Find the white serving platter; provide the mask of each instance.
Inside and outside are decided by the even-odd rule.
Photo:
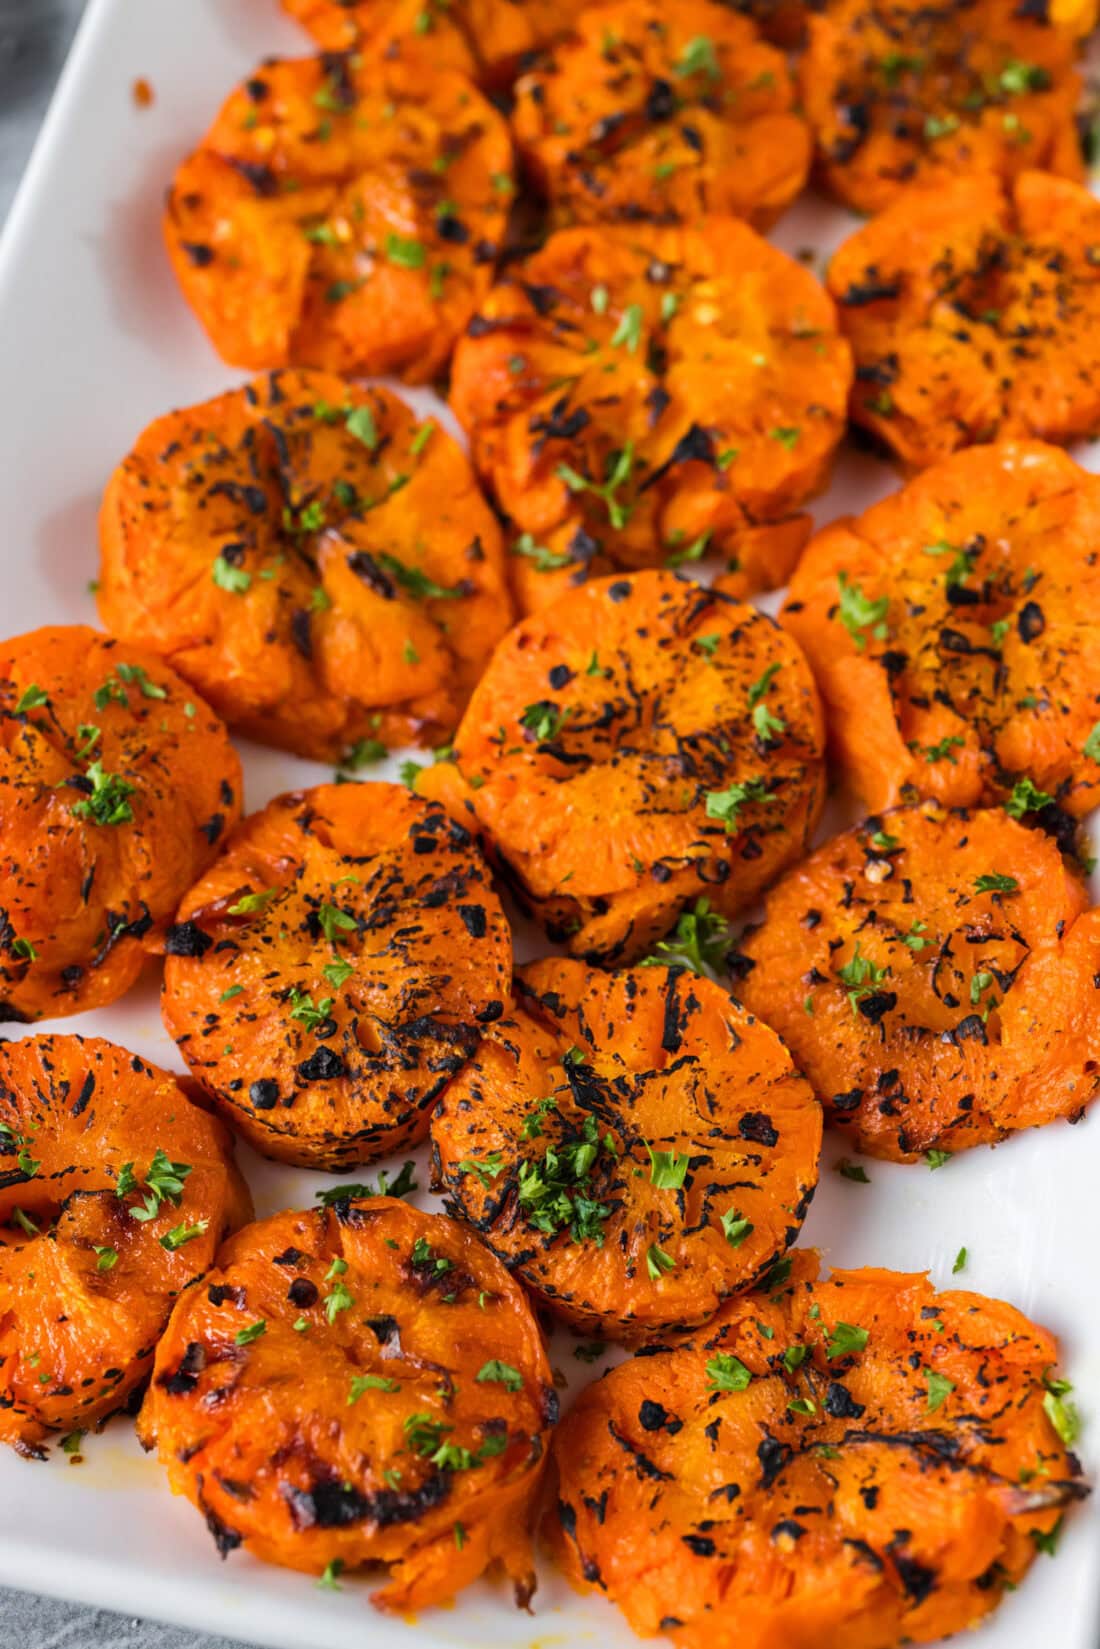
[[[47,622],[97,622],[88,584],[97,572],[96,510],[104,480],[146,422],[170,408],[211,395],[240,378],[216,359],[176,291],[159,238],[159,205],[173,166],[206,127],[226,90],[265,55],[306,51],[306,41],[278,13],[277,0],[92,0],[0,248],[0,635],[16,634]],[[83,1463],[75,1467],[57,1450],[47,1463],[32,1463],[0,1450],[0,1500],[7,1508],[0,1544],[0,1582],[282,1649],[534,1649],[593,1644],[621,1649],[637,1642],[610,1605],[576,1597],[544,1562],[533,1617],[516,1612],[504,1588],[482,1582],[452,1607],[407,1623],[380,1617],[369,1606],[369,1576],[333,1592],[238,1553],[222,1564],[198,1515],[167,1492],[159,1467],[139,1451],[128,1422],[119,1420],[85,1442]],[[993,1150],[974,1150],[937,1171],[869,1163],[870,1187],[850,1183],[831,1171],[842,1146],[827,1138],[821,1185],[803,1234],[834,1265],[874,1264],[930,1272],[944,1286],[959,1247],[970,1250],[965,1285],[1008,1299],[1059,1333],[1085,1425],[1081,1451],[1087,1468],[1100,1473],[1100,1324],[1095,1279],[1100,1246],[1100,1113],[1100,1107],[1078,1127],[1056,1124]],[[977,1649],[1096,1649],[1100,1641],[1100,1497],[1072,1513],[1054,1560],[1040,1555],[1024,1586],[971,1641]],[[159,1020],[154,969],[140,987],[112,1009],[34,1027],[104,1035],[173,1068],[183,1068]],[[242,746],[250,810],[280,791],[329,777],[327,770],[256,746]],[[866,505],[898,484],[892,470],[870,457],[846,453],[818,520]],[[323,1177],[275,1166],[240,1151],[261,1215],[311,1200]],[[788,215],[774,238],[791,251],[812,246],[824,255],[849,231],[851,219],[810,200]],[[575,1380],[595,1374],[575,1360],[571,1335],[559,1330],[551,1344],[551,1361]],[[448,417],[430,392],[406,393],[422,410]],[[140,77],[154,89],[152,106],[139,108],[131,92]],[[536,954],[537,941],[521,933],[520,955]],[[396,776],[393,761],[376,776]]]

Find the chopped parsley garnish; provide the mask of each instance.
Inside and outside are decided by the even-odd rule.
[[[175,1227],[159,1239],[162,1246],[169,1252],[174,1252],[189,1242],[205,1233],[209,1225],[209,1219],[203,1218],[191,1224],[183,1223]]]
[[[937,1170],[951,1160],[952,1152],[935,1148],[931,1148],[924,1153],[926,1161],[930,1169]]]
[[[721,914],[711,909],[707,898],[699,898],[692,909],[682,912],[671,935],[655,945],[653,951],[637,965],[685,968],[699,975],[716,979],[721,971],[732,939],[732,929]]]
[[[495,1150],[482,1159],[464,1159],[457,1164],[457,1171],[462,1174],[472,1174],[479,1182],[483,1188],[488,1189],[491,1185],[504,1171],[505,1167],[501,1152]]]
[[[926,1413],[936,1412],[955,1388],[955,1383],[947,1377],[927,1368],[924,1371],[927,1384]]]
[[[611,338],[612,347],[624,346],[631,352],[636,352],[641,338],[644,313],[641,304],[631,304],[625,310]]]
[[[403,237],[394,233],[389,233],[386,238],[385,247],[385,254],[389,262],[406,269],[419,269],[423,267],[426,260],[425,246],[414,238]]]
[[[783,1363],[788,1372],[793,1372],[799,1368],[807,1357],[809,1348],[805,1345],[796,1343],[787,1347],[783,1354]]]
[[[319,906],[317,912],[318,925],[326,940],[331,944],[337,943],[337,935],[355,931],[357,926],[355,919],[336,906],[326,902]]]
[[[250,572],[229,562],[223,555],[219,554],[212,564],[212,579],[218,587],[231,593],[245,593],[250,587],[253,578]]]
[[[327,1322],[332,1325],[339,1313],[351,1309],[355,1303],[354,1298],[342,1280],[342,1272],[347,1270],[346,1262],[334,1261],[325,1281],[332,1281],[332,1286],[325,1298],[324,1309]],[[341,1271],[336,1270],[338,1263],[341,1267]]]
[[[725,1237],[730,1246],[737,1248],[743,1243],[754,1228],[753,1224],[736,1209],[732,1207],[720,1216],[720,1223]]]
[[[836,1323],[827,1343],[826,1350],[827,1357],[831,1360],[860,1352],[866,1347],[869,1337],[869,1331],[859,1326],[840,1321]]]
[[[655,1280],[659,1279],[661,1275],[674,1269],[676,1264],[675,1260],[655,1243],[647,1248],[646,1259],[647,1271],[650,1279]]]
[[[30,684],[23,692],[15,706],[14,715],[22,714],[41,707],[49,702],[49,694],[37,684]]]
[[[1088,759],[1100,763],[1100,720],[1093,726],[1083,746],[1083,754]]]
[[[120,1199],[139,1190],[143,1184],[146,1193],[142,1205],[129,1208],[129,1216],[142,1223],[156,1218],[165,1202],[178,1207],[182,1199],[185,1181],[193,1171],[191,1165],[171,1161],[159,1146],[155,1151],[149,1167],[142,1179],[135,1176],[132,1162],[126,1163],[118,1170],[116,1178],[116,1196]]]
[[[232,904],[228,906],[227,913],[231,915],[242,915],[251,914],[263,909],[269,900],[275,896],[279,889],[271,888],[260,890],[250,890],[244,894]]]
[[[328,1020],[335,999],[331,997],[325,997],[315,1004],[311,994],[294,987],[290,997],[290,1017],[304,1025],[307,1031],[314,1032]]]
[[[852,958],[838,970],[838,977],[847,988],[847,997],[853,1013],[857,1012],[859,1002],[877,989],[890,974],[889,966],[879,966],[870,959],[862,955],[861,945],[858,941]]]
[[[763,700],[781,667],[778,662],[772,662],[749,687],[747,701],[750,708],[754,707]]]
[[[567,464],[558,464],[555,473],[572,493],[588,491],[602,500],[613,528],[621,530],[632,515],[634,506],[626,504],[616,496],[619,490],[631,477],[634,459],[634,445],[629,441],[620,451],[608,455],[606,479],[601,483],[596,483]]]
[[[133,812],[129,799],[135,792],[135,786],[119,776],[105,772],[101,761],[97,760],[90,765],[85,776],[93,785],[92,791],[73,804],[71,810],[74,816],[87,819],[96,825],[116,826],[133,820]]]
[[[354,1404],[369,1390],[376,1390],[392,1393],[400,1390],[400,1382],[388,1377],[368,1373],[353,1377],[350,1384],[347,1400],[348,1407]]]
[[[865,650],[869,636],[876,640],[884,640],[889,632],[886,622],[889,609],[889,599],[886,595],[872,600],[867,597],[859,584],[850,582],[846,573],[842,570],[838,575],[839,597],[836,616],[852,638],[859,652]]]
[[[952,1267],[952,1274],[957,1274],[963,1271],[967,1265],[968,1257],[968,1250],[965,1245],[959,1249]]]
[[[862,1165],[851,1161],[847,1158],[840,1158],[835,1165],[835,1171],[847,1180],[861,1184],[871,1184],[870,1178]]]
[[[1051,1377],[1049,1370],[1044,1376],[1045,1391],[1042,1404],[1044,1412],[1063,1444],[1069,1449],[1077,1440],[1080,1433],[1080,1418],[1075,1404],[1066,1400],[1068,1394],[1073,1388],[1069,1381]]]
[[[339,989],[355,971],[354,965],[346,960],[340,959],[323,966],[322,972],[326,980],[335,988]]]
[[[709,80],[719,79],[722,75],[714,43],[710,37],[701,34],[691,38],[684,46],[675,67],[675,71],[679,77],[684,78],[697,74],[705,74]]]
[[[569,713],[550,701],[539,701],[525,707],[518,719],[521,725],[532,734],[539,743],[550,741],[558,736]]]
[[[730,835],[738,827],[740,810],[749,803],[770,803],[773,798],[763,779],[755,778],[742,782],[736,782],[725,790],[708,792],[705,799],[706,817],[722,821]]]
[[[507,1390],[515,1392],[523,1389],[523,1378],[519,1371],[498,1359],[491,1359],[482,1365],[475,1378],[478,1383],[498,1383],[504,1385]]]
[[[117,1250],[110,1246],[105,1245],[101,1246],[95,1245],[94,1250],[97,1257],[96,1267],[97,1271],[105,1272],[111,1270],[118,1263],[119,1257]]]
[[[597,1118],[587,1114],[578,1133],[549,1146],[541,1160],[521,1160],[518,1171],[518,1204],[529,1227],[550,1235],[568,1228],[574,1242],[592,1240],[599,1248],[604,1241],[603,1224],[611,1210],[587,1193],[587,1187],[593,1170],[602,1149],[612,1156],[617,1156],[613,1140],[606,1134],[601,1140]]]
[[[443,586],[434,581],[418,568],[411,567],[386,552],[378,552],[375,557],[376,561],[394,580],[401,587],[415,599],[459,599],[465,592],[461,588]]]
[[[933,941],[923,936],[928,924],[919,919],[915,919],[910,929],[902,938],[902,943],[917,955]]]
[[[1011,794],[1003,806],[1010,818],[1021,819],[1028,813],[1039,811],[1053,802],[1054,797],[1036,787],[1030,778],[1024,777],[1015,782]]]
[[[707,1361],[706,1372],[708,1379],[707,1391],[732,1392],[746,1390],[752,1379],[751,1371],[741,1360],[732,1354],[719,1353]]]
[[[337,1185],[314,1193],[323,1206],[328,1207],[340,1202],[364,1197],[385,1196],[399,1198],[408,1195],[419,1188],[415,1176],[415,1162],[407,1159],[391,1185],[387,1170],[380,1169],[377,1186],[367,1182],[359,1182]]]
[[[447,1257],[438,1255],[431,1243],[424,1236],[417,1238],[412,1247],[411,1258],[414,1267],[431,1270],[434,1275],[440,1276],[453,1269],[453,1262]]]
[[[23,960],[34,961],[38,959],[38,952],[32,941],[22,937],[17,937],[11,942],[10,951],[13,957]]]
[[[647,1144],[650,1160],[650,1182],[657,1189],[679,1189],[683,1186],[690,1159],[690,1154],[655,1150],[652,1145]]]
[[[555,552],[537,542],[531,533],[524,531],[512,546],[512,553],[533,561],[536,572],[545,572],[559,569],[570,564],[572,557],[566,552]]]
[[[770,430],[770,436],[777,441],[788,451],[792,451],[799,441],[801,434],[801,428],[794,426],[788,427],[778,426]]]
[[[239,1346],[250,1344],[262,1336],[266,1331],[267,1325],[265,1319],[259,1319],[248,1326],[238,1331],[234,1337],[235,1344]]]
[[[1015,877],[997,873],[987,873],[976,878],[974,884],[975,891],[979,893],[993,892],[1010,893],[1018,891],[1020,885]]]
[[[336,1591],[343,1590],[338,1579],[344,1568],[344,1560],[340,1558],[333,1558],[326,1565],[321,1575],[316,1582],[317,1588]]]

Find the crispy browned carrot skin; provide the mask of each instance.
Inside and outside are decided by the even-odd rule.
[[[728,213],[766,229],[803,187],[810,163],[811,141],[806,123],[793,111],[794,93],[784,54],[764,42],[751,20],[708,0],[681,0],[671,9],[660,0],[614,0],[588,9],[577,20],[575,32],[518,81],[512,125],[518,147],[550,201],[555,223],[697,222],[704,213]]]
[[[1100,419],[1100,202],[1076,182],[1027,171],[1004,187],[992,176],[962,177],[938,187],[913,187],[843,244],[831,260],[827,279],[857,363],[850,415],[881,439],[908,468],[924,468],[962,447],[1001,439],[1034,437],[1063,442],[1092,433]]]
[[[874,0],[835,0],[809,19],[809,48],[801,63],[801,94],[818,142],[822,179],[840,199],[861,212],[879,212],[912,183],[939,185],[982,174],[1011,179],[1026,169],[1039,169],[1080,180],[1084,167],[1075,119],[1082,81],[1076,70],[1074,39],[1043,15],[1026,14],[1010,0]]]
[[[120,643],[83,626],[52,626],[0,643],[0,1020],[32,1021],[102,1006],[120,997],[137,978],[148,949],[156,948],[182,894],[214,857],[215,845],[240,814],[241,771],[224,726],[184,680],[151,652]]]
[[[1100,803],[1100,584],[1094,551],[1100,531],[1100,483],[1060,451],[1037,443],[1006,443],[956,454],[856,518],[835,522],[812,541],[793,579],[781,622],[805,649],[826,702],[831,743],[848,779],[870,809],[877,810],[918,793],[963,807],[1001,800],[1072,840],[1071,816],[1080,817]]]
[[[687,563],[714,552],[730,560],[739,594],[784,582],[809,533],[805,502],[826,482],[843,425],[852,364],[846,343],[837,336],[833,305],[810,273],[733,218],[710,218],[698,229],[585,228],[560,232],[492,289],[455,353],[452,383],[453,408],[469,433],[475,466],[515,527],[516,588],[522,607],[532,610],[590,574],[619,566]]]
[[[710,1317],[723,1300],[765,1272],[796,1238],[817,1181],[821,1109],[775,1033],[740,1008],[719,985],[684,970],[648,967],[605,974],[572,960],[546,959],[518,971],[514,1011],[488,1029],[477,1053],[441,1099],[432,1121],[435,1178],[453,1213],[469,1222],[522,1281],[573,1327],[636,1343],[675,1326],[691,1326]]]
[[[404,62],[327,53],[306,59],[268,61],[230,95],[200,147],[178,168],[169,194],[164,227],[169,253],[183,292],[224,360],[254,369],[301,364],[350,373],[397,373],[413,382],[430,378],[444,366],[459,333],[489,288],[511,193],[511,149],[506,123],[464,76]]]
[[[213,868],[186,896],[168,938],[162,1014],[193,1072],[238,1131],[266,1155],[308,1166],[336,1168],[373,1159],[426,1134],[431,1104],[478,1044],[479,1026],[500,1016],[509,997],[512,939],[471,834],[439,808],[392,784],[347,784],[284,795],[244,821]]]
[[[363,389],[328,373],[290,371],[265,374],[242,388],[154,421],[112,476],[101,511],[100,612],[113,633],[162,654],[201,689],[231,724],[254,736],[318,759],[338,759],[357,744],[362,754],[413,740],[437,744],[452,728],[492,648],[512,621],[500,530],[457,443],[431,420],[419,422],[404,403],[383,388]]]
[[[997,811],[953,812],[928,804],[885,813],[827,842],[769,892],[762,924],[743,941],[738,996],[782,1035],[827,1107],[830,1119],[863,1151],[909,1161],[930,1149],[950,1151],[999,1140],[1013,1131],[1062,1118],[1077,1119],[1097,1093],[1095,1052],[1100,1035],[1100,912],[1086,909],[1085,889],[1050,839]]]
[[[872,1269],[837,1271],[821,1282],[815,1253],[806,1250],[758,1292],[727,1303],[709,1326],[673,1348],[622,1364],[584,1391],[558,1433],[554,1452],[561,1483],[552,1545],[573,1584],[605,1592],[642,1636],[660,1632],[685,1649],[879,1649],[934,1640],[977,1623],[1020,1581],[1067,1506],[1085,1494],[1076,1457],[1067,1451],[1046,1411],[1058,1348],[1054,1337],[1007,1304],[965,1291],[935,1292],[925,1276]]]
[[[144,1442],[156,1445],[173,1489],[198,1505],[223,1555],[239,1545],[264,1560],[311,1572],[381,1563],[390,1569],[388,1584],[372,1597],[376,1606],[402,1612],[446,1601],[493,1564],[502,1565],[524,1603],[535,1589],[529,1518],[558,1404],[540,1334],[522,1290],[479,1241],[455,1223],[382,1197],[337,1202],[328,1210],[284,1213],[247,1228],[224,1247],[206,1286],[187,1291],[160,1342],[152,1385],[138,1425]]]
[[[686,904],[704,894],[721,914],[732,915],[807,848],[823,802],[822,721],[813,681],[800,651],[764,614],[723,594],[664,572],[646,571],[629,578],[600,580],[568,593],[515,627],[497,649],[456,734],[454,759],[420,771],[418,789],[441,799],[460,819],[479,829],[518,897],[573,954],[602,965],[626,964],[645,954]]]
[[[152,1353],[177,1295],[208,1268],[223,1238],[252,1215],[251,1197],[233,1162],[230,1134],[218,1120],[190,1102],[178,1079],[105,1040],[42,1035],[0,1045],[0,1439],[24,1454],[42,1454],[41,1443],[54,1429],[88,1428],[120,1409],[148,1377]]]
[[[323,48],[338,51],[361,50],[371,61],[398,57],[428,73],[449,67],[474,77],[489,88],[503,88],[528,56],[564,33],[589,0],[424,0],[282,0],[283,9],[303,24]]]

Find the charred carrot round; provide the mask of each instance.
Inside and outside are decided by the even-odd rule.
[[[921,794],[958,807],[1002,800],[1016,816],[1032,815],[1070,840],[1071,822],[1100,803],[1100,584],[1094,557],[1100,529],[1100,482],[1059,450],[1036,443],[1005,443],[956,454],[856,518],[835,523],[813,539],[793,579],[781,621],[808,655],[828,709],[830,739],[848,779],[872,811]]]
[[[626,964],[645,954],[689,902],[705,896],[719,914],[730,916],[806,849],[823,801],[822,723],[812,678],[799,650],[768,617],[747,605],[666,572],[647,571],[628,578],[593,581],[518,624],[498,647],[456,734],[454,759],[422,770],[416,784],[480,832],[518,897],[574,954],[601,965]]]
[[[1039,11],[991,0],[961,6],[954,0],[836,0],[809,19],[809,46],[801,64],[801,94],[818,142],[823,180],[840,199],[861,212],[879,212],[912,183],[936,185],[983,174],[1009,179],[1030,168],[1080,180],[1084,169],[1075,116],[1081,91],[1073,39]]]
[[[253,369],[300,364],[349,373],[397,373],[411,381],[429,379],[444,367],[456,338],[490,286],[512,188],[511,145],[504,121],[464,76],[396,61],[327,54],[306,59],[269,61],[231,94],[202,143],[175,173],[164,220],[168,250],[183,292],[223,359]]]
[[[1084,884],[1064,863],[1054,842],[997,811],[951,812],[929,804],[884,813],[824,844],[769,892],[762,924],[742,941],[737,994],[781,1034],[822,1099],[831,1118],[864,1151],[901,1160],[998,1141],[1014,1130],[1078,1116],[1097,1094],[1095,1051],[1100,1029],[1100,912],[1086,909]]]
[[[148,951],[156,948],[182,894],[212,860],[219,838],[240,817],[241,767],[221,722],[178,675],[150,652],[123,645],[84,626],[52,626],[0,643],[0,1020],[27,1021],[70,1014],[113,1002],[134,983]]]
[[[173,1489],[198,1505],[223,1555],[239,1545],[264,1561],[330,1575],[378,1562],[389,1567],[389,1583],[371,1599],[378,1607],[405,1612],[446,1601],[495,1563],[503,1567],[524,1603],[536,1588],[528,1523],[558,1405],[541,1336],[521,1289],[479,1241],[453,1222],[383,1197],[334,1202],[327,1210],[282,1214],[247,1228],[223,1248],[207,1284],[181,1299],[162,1341],[138,1429],[147,1445],[156,1444]]]
[[[913,188],[858,231],[833,255],[827,280],[857,364],[850,415],[884,442],[908,468],[924,468],[964,446],[1010,438],[1036,437],[1063,442],[1092,433],[1100,420],[1100,202],[1076,182],[1026,171],[1005,187],[993,176],[963,177],[939,187]]]
[[[728,1302],[708,1328],[680,1346],[622,1364],[584,1391],[560,1429],[554,1450],[561,1483],[553,1545],[571,1581],[610,1596],[642,1636],[660,1632],[685,1649],[881,1649],[936,1640],[980,1622],[1021,1579],[1067,1508],[1085,1494],[1078,1461],[1061,1439],[1072,1436],[1072,1415],[1053,1370],[1059,1352],[1054,1337],[1005,1303],[965,1291],[936,1292],[925,1276],[870,1269],[837,1272],[821,1281],[815,1254],[806,1251],[773,1275],[763,1292]]]
[[[490,88],[504,88],[524,59],[562,34],[590,0],[282,0],[283,8],[305,26],[322,47],[335,51],[361,50],[370,60],[400,58],[432,73],[447,67],[471,75]]]
[[[431,1123],[435,1174],[452,1212],[469,1223],[528,1287],[576,1328],[635,1343],[671,1327],[696,1325],[770,1267],[796,1238],[817,1181],[821,1109],[775,1033],[740,1008],[719,985],[679,968],[650,967],[605,974],[576,961],[547,959],[518,971],[515,1008],[488,1030],[472,1061],[444,1094]]]
[[[160,418],[147,428],[108,484],[101,513],[102,570],[98,600],[104,622],[118,635],[162,654],[201,689],[231,724],[254,736],[318,759],[337,759],[357,745],[361,757],[413,740],[437,744],[449,733],[492,648],[512,620],[500,530],[457,443],[431,420],[420,422],[403,402],[383,388],[364,389],[327,374],[290,371],[266,375],[210,401]]]
[[[147,1378],[152,1354],[176,1296],[209,1267],[222,1238],[251,1216],[251,1197],[233,1162],[230,1136],[219,1121],[191,1103],[176,1077],[105,1041],[71,1036],[41,1036],[0,1044],[0,1439],[26,1455],[39,1455],[50,1431],[90,1427],[123,1407]]]
[[[347,784],[284,795],[244,821],[213,868],[187,895],[168,937],[162,1014],[190,1067],[237,1131],[267,1155],[308,1166],[338,1168],[381,1156],[427,1134],[430,1106],[477,1046],[480,1026],[500,1016],[509,997],[511,939],[503,913],[469,833],[441,810],[393,784]]]
[[[691,564],[704,555],[720,554],[730,562],[740,594],[785,581],[811,528],[803,505],[826,481],[842,429],[851,370],[848,346],[837,335],[833,306],[811,274],[735,219],[706,219],[700,229],[579,229],[560,232],[491,291],[455,353],[451,403],[469,433],[475,466],[515,527],[517,590],[522,606],[532,609],[584,579],[602,556],[621,566]]]
[[[575,32],[518,81],[512,127],[519,148],[550,202],[556,223],[696,222],[705,213],[728,213],[766,229],[801,190],[809,168],[811,143],[807,125],[793,110],[794,90],[783,53],[764,42],[752,21],[708,0],[681,0],[673,9],[657,0],[613,0],[586,10],[577,20]]]

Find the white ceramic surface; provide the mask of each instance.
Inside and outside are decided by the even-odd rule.
[[[96,620],[87,582],[96,575],[95,508],[105,477],[148,419],[238,381],[213,354],[175,289],[158,234],[159,203],[174,163],[202,132],[228,87],[267,53],[304,51],[305,40],[278,15],[276,0],[92,0],[0,250],[0,634],[16,633],[46,622]],[[85,1444],[85,1463],[75,1468],[59,1453],[42,1465],[0,1451],[0,1582],[213,1631],[277,1649],[551,1649],[572,1644],[622,1649],[636,1641],[608,1604],[575,1598],[545,1565],[533,1618],[517,1613],[503,1590],[484,1583],[464,1594],[457,1607],[410,1624],[381,1618],[369,1608],[367,1579],[321,1593],[308,1578],[261,1566],[238,1552],[221,1564],[198,1515],[168,1494],[156,1464],[140,1454],[128,1423],[117,1421]],[[1060,1333],[1085,1424],[1082,1454],[1094,1472],[1100,1464],[1100,1317],[1093,1278],[1100,1249],[1100,1108],[1076,1129],[1060,1124],[992,1150],[973,1151],[939,1171],[870,1164],[871,1187],[850,1183],[830,1171],[841,1145],[827,1140],[822,1183],[804,1232],[832,1264],[927,1269],[944,1285],[959,1246],[969,1247],[966,1285],[1007,1298]],[[1095,1649],[1100,1640],[1100,1500],[1073,1512],[1055,1559],[1040,1556],[1028,1581],[972,1641],[976,1649]],[[153,973],[113,1009],[39,1027],[106,1035],[170,1066],[181,1064],[160,1025]],[[253,809],[281,790],[328,776],[313,765],[250,745],[244,749],[247,805]],[[818,519],[863,506],[897,484],[891,470],[871,458],[847,453]],[[830,250],[850,227],[843,214],[810,200],[789,214],[775,237],[787,248]],[[321,1177],[268,1165],[242,1150],[261,1214],[312,1198]],[[551,1348],[554,1363],[577,1377],[572,1337],[559,1331]],[[142,76],[154,87],[152,107],[138,108],[131,87]],[[423,391],[409,398],[440,415],[433,396]],[[520,954],[537,949],[528,933]]]

